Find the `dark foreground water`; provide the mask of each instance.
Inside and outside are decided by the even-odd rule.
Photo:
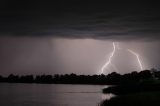
[[[98,106],[98,105],[102,100],[110,98],[111,95],[106,95],[102,94],[102,88],[106,87],[103,85],[73,85],[53,84],[14,84],[4,83],[0,83],[0,106]]]

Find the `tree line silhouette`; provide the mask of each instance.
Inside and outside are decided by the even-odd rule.
[[[22,75],[22,76],[11,74],[10,75],[6,77],[0,76],[0,82],[17,83],[36,83],[57,84],[112,84],[110,85],[117,84],[131,84],[143,81],[151,81],[148,79],[153,79],[160,80],[160,71],[156,70],[157,69],[153,69],[151,70],[144,70],[140,72],[136,72],[136,71],[130,73],[124,74],[122,75],[116,72],[113,72],[107,75],[102,74],[100,75],[78,75],[71,73],[73,74],[67,74],[61,75],[57,74],[53,75],[35,75],[37,76],[31,75]]]

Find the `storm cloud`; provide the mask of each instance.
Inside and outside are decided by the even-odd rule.
[[[68,38],[87,38],[116,40],[150,40],[148,41],[155,40],[160,40],[160,21],[159,8],[158,4],[154,3],[146,2],[129,2],[131,3],[123,2],[119,2],[115,3],[111,2],[98,2],[84,1],[86,2],[78,1],[70,1],[62,0],[54,2],[34,1],[12,1],[6,0],[1,3],[0,16],[0,36],[14,36],[45,37]]]

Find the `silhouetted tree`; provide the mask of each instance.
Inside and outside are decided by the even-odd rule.
[[[152,77],[151,71],[149,70],[146,70],[139,72],[139,75],[140,79],[148,79]]]
[[[107,80],[109,84],[116,84],[120,83],[121,75],[115,72],[113,72],[107,75]]]
[[[25,83],[33,83],[34,82],[34,78],[33,75],[27,75],[25,76],[21,76],[20,78],[20,82]]]
[[[19,82],[19,76],[17,75],[10,74],[7,79],[7,81],[12,83],[13,82]]]

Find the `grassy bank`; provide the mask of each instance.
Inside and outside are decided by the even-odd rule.
[[[158,83],[154,84],[156,83],[145,84],[141,84],[137,83],[137,84],[124,85],[120,85],[112,86],[108,88],[103,89],[103,93],[112,93],[117,95],[121,95],[134,93],[145,92],[160,91],[160,84]]]
[[[119,95],[109,100],[103,101],[102,105],[100,106],[116,106],[120,105],[125,106],[149,106],[153,105],[160,106],[160,84],[158,83],[139,83],[135,84],[131,84],[112,86],[108,88],[103,89],[103,93],[112,93],[117,95]]]
[[[108,101],[107,100],[103,102],[101,106],[122,106],[120,105],[125,106],[150,106],[154,105],[156,106],[160,106],[160,91],[155,91],[151,92],[143,92],[128,94],[115,97]]]

